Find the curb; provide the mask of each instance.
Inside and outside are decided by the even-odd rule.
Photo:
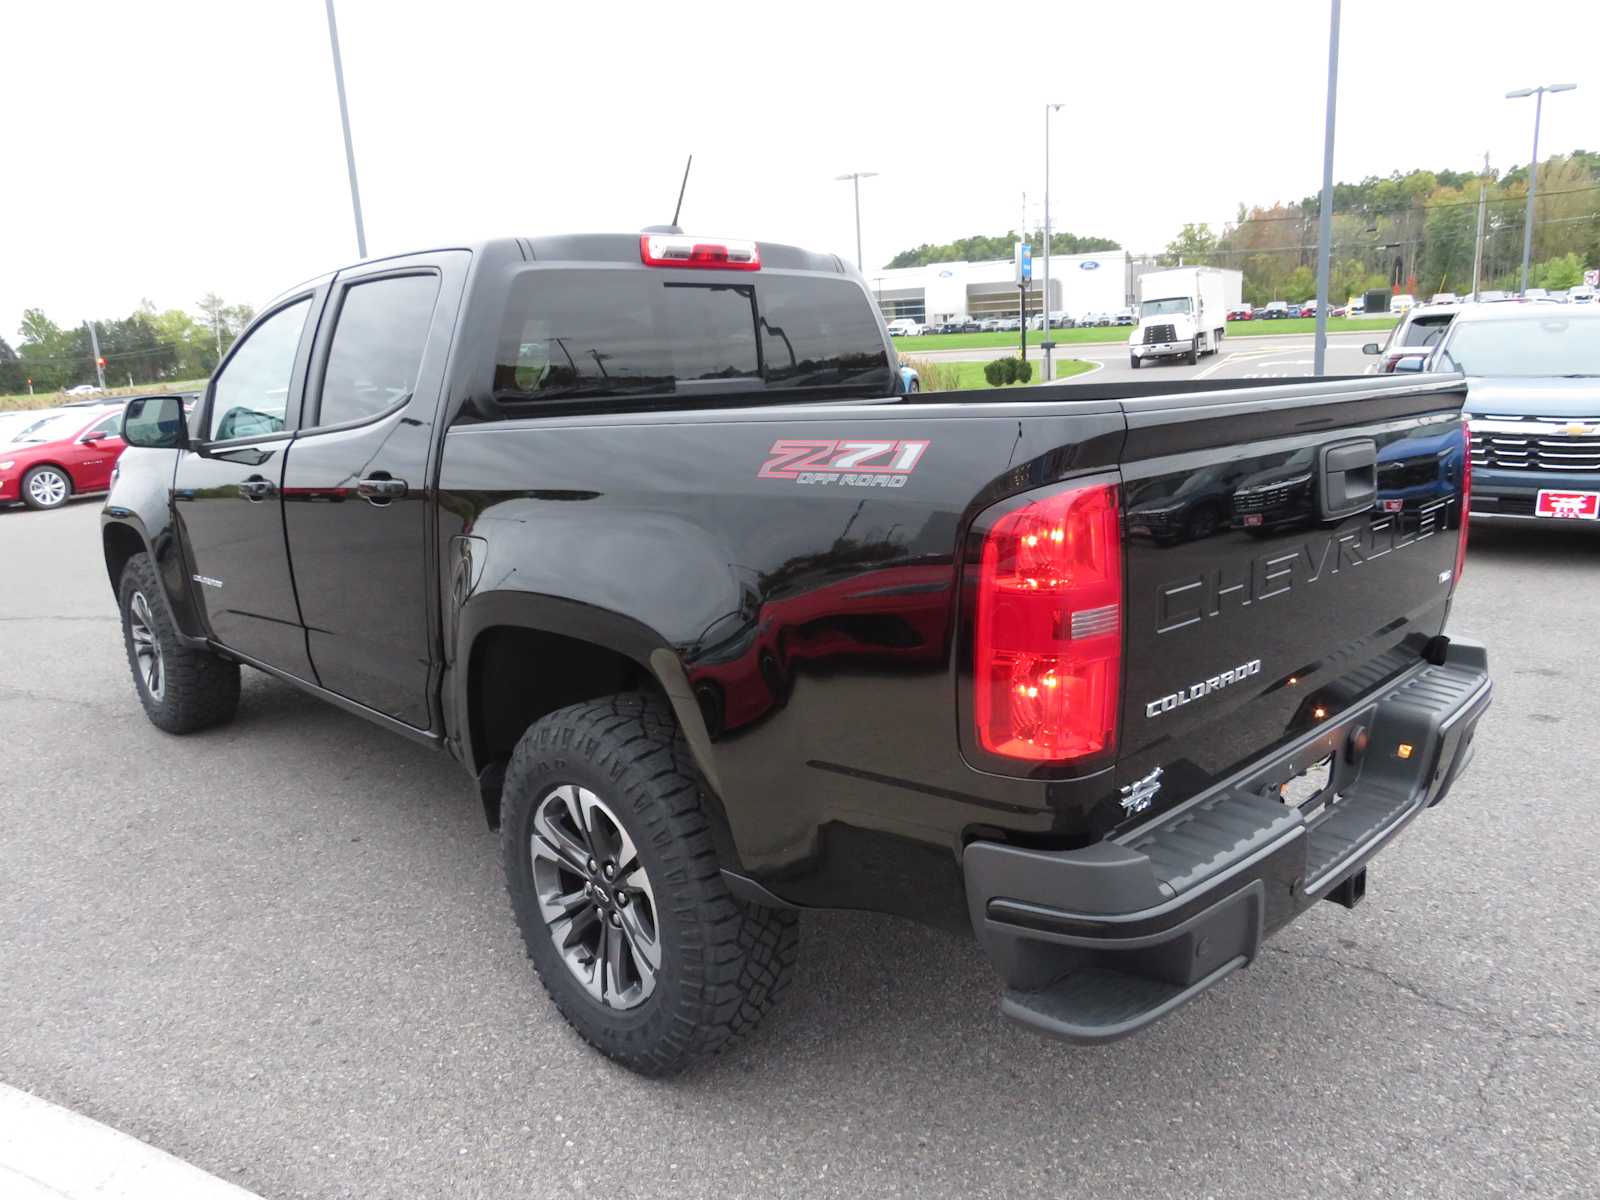
[[[165,1152],[89,1118],[0,1083],[0,1195],[9,1200],[261,1200],[257,1195],[209,1174]]]

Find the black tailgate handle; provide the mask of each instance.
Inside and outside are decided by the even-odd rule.
[[[1375,502],[1377,490],[1376,469],[1377,455],[1375,442],[1371,439],[1359,439],[1326,446],[1320,450],[1320,495],[1321,515],[1324,520],[1338,519],[1371,509]]]

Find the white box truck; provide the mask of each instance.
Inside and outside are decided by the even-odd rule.
[[[1139,300],[1138,323],[1129,339],[1130,363],[1134,370],[1150,358],[1181,357],[1193,365],[1201,354],[1216,353],[1225,334],[1228,311],[1242,304],[1242,271],[1208,267],[1182,267],[1145,273],[1136,278]]]

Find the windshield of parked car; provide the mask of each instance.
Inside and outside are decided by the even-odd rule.
[[[82,413],[64,413],[43,418],[12,433],[10,440],[17,444],[35,444],[49,442],[70,436],[89,419]]]
[[[1415,319],[1406,330],[1402,344],[1408,346],[1428,346],[1437,345],[1442,339],[1454,315],[1446,313],[1420,316]]]
[[[1141,308],[1141,316],[1146,317],[1176,314],[1186,314],[1191,312],[1191,300],[1187,297],[1178,297],[1143,301]]]
[[[1457,323],[1445,348],[1446,366],[1470,375],[1524,377],[1600,377],[1600,321],[1553,315],[1540,317]]]

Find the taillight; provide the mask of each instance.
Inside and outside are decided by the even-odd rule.
[[[754,241],[709,241],[681,235],[643,234],[640,243],[641,260],[647,265],[669,267],[687,267],[738,270],[760,270],[759,248]]]
[[[1472,460],[1472,439],[1468,422],[1463,418],[1462,426],[1463,448],[1460,525],[1452,588],[1458,585],[1463,573],[1469,535]]]
[[[983,540],[975,618],[974,709],[979,745],[992,754],[1029,761],[1062,763],[1115,749],[1121,663],[1122,554],[1115,485],[1097,484],[1045,494],[1005,513],[988,530]]]

